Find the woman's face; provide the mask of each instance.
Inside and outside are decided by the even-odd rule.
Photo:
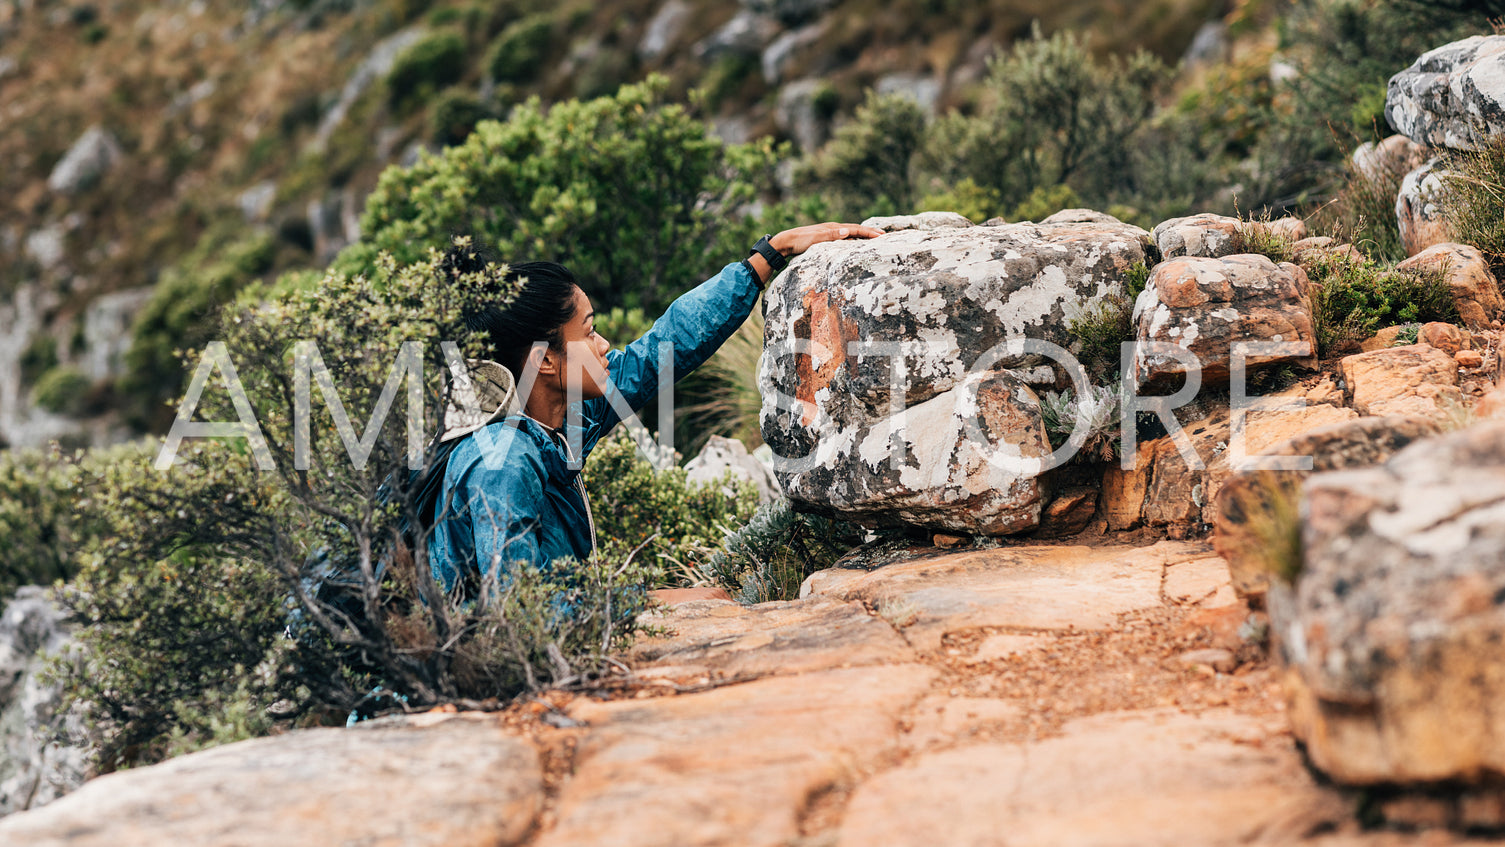
[[[580,398],[591,399],[604,396],[609,380],[609,370],[606,354],[610,348],[610,343],[595,331],[593,307],[590,300],[580,288],[576,287],[574,291],[575,314],[561,329],[566,355],[565,368],[566,378],[570,384],[579,386]]]

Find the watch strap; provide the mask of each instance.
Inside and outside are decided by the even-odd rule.
[[[773,273],[776,274],[784,269],[789,261],[776,249],[771,246],[771,234],[766,234],[753,245],[751,252],[761,255],[769,265]]]

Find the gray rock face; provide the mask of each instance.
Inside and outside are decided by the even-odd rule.
[[[1399,233],[1408,256],[1414,256],[1432,246],[1453,240],[1439,202],[1445,191],[1445,182],[1448,172],[1440,168],[1441,158],[1434,158],[1405,175],[1398,192],[1396,210]]]
[[[1496,706],[1505,695],[1505,656],[1498,647],[1505,636],[1505,421],[1495,420],[1410,446],[1377,468],[1320,474],[1308,480],[1303,503],[1303,570],[1293,590],[1278,586],[1269,595],[1273,630],[1287,664],[1293,730],[1305,743],[1314,764],[1341,783],[1360,784],[1454,781],[1468,786],[1505,776],[1505,729]]]
[[[1146,232],[1120,223],[905,228],[872,240],[820,244],[795,261],[769,290],[765,357],[760,376],[763,436],[779,458],[774,469],[788,497],[872,525],[905,523],[977,534],[998,534],[1032,528],[1039,519],[1041,493],[1034,477],[1049,451],[1039,419],[1038,401],[1025,379],[1054,383],[1057,375],[1038,357],[998,345],[1023,338],[1069,346],[1068,319],[1121,290],[1124,271],[1144,258]]]
[[[689,483],[708,484],[719,480],[727,474],[750,483],[758,489],[760,502],[769,503],[779,495],[778,483],[771,469],[748,452],[740,440],[719,436],[712,436],[700,453],[685,465]]]
[[[942,87],[942,80],[928,74],[895,73],[883,76],[876,82],[875,89],[879,94],[887,95],[891,94],[906,97],[914,101],[929,115],[935,115],[938,107],[938,102]]]
[[[819,79],[809,78],[790,83],[780,88],[774,112],[775,121],[796,143],[804,151],[811,152],[819,148],[830,135],[830,121],[816,107],[817,96],[827,84]]]
[[[815,43],[825,31],[825,23],[820,20],[807,26],[781,34],[763,52],[760,61],[763,77],[768,84],[776,85],[785,78],[791,65],[799,53],[805,48]]]
[[[1424,164],[1429,157],[1428,149],[1403,135],[1397,134],[1388,137],[1379,142],[1365,142],[1353,151],[1351,160],[1358,171],[1371,179],[1379,179],[1390,174],[1403,175]]]
[[[1408,68],[1396,74],[1389,81],[1385,114],[1392,127],[1418,143],[1429,146],[1461,150],[1478,150],[1490,137],[1505,132],[1505,36],[1473,36],[1427,52]]]
[[[1289,263],[1276,264],[1262,254],[1242,254],[1216,258],[1178,258],[1157,264],[1133,309],[1137,341],[1171,343],[1192,354],[1200,364],[1204,385],[1229,379],[1234,345],[1244,342],[1294,342],[1307,344],[1305,354],[1290,353],[1250,355],[1244,359],[1249,370],[1284,362],[1315,368],[1315,338],[1306,291],[1307,277],[1300,267]],[[1139,386],[1164,384],[1186,373],[1186,365],[1170,354],[1151,351],[1141,345],[1134,353],[1134,375]]]
[[[1186,256],[1195,257],[1220,257],[1238,252],[1236,237],[1241,225],[1240,219],[1207,213],[1171,219],[1157,225],[1152,232],[1154,242],[1164,258],[1168,259]]]
[[[638,55],[646,59],[656,59],[665,54],[678,39],[690,17],[692,9],[685,0],[667,0],[650,20],[637,50]]]
[[[820,15],[834,6],[838,0],[744,0],[743,4],[748,10],[761,14],[773,16],[786,25],[795,25],[806,22]]]
[[[51,601],[46,588],[25,585],[9,601],[0,620],[0,816],[44,806],[78,787],[84,780],[91,756],[80,716],[60,712],[61,693],[58,686],[45,684],[38,678],[43,665],[42,654],[58,654],[71,640],[62,614]]]
[[[522,843],[533,827],[543,797],[537,752],[527,741],[505,733],[495,718],[427,716],[408,721],[382,721],[352,729],[313,729],[232,744],[174,759],[155,766],[111,774],[93,780],[59,803],[0,821],[0,843],[46,847],[156,847],[170,844],[203,847],[255,844],[319,847],[340,844],[385,844],[495,847]]]
[[[74,143],[63,157],[55,166],[48,179],[48,185],[51,190],[66,194],[76,194],[90,189],[123,158],[124,152],[113,135],[98,125],[90,128]]]
[[[744,9],[695,47],[698,58],[713,60],[725,56],[744,56],[757,57],[779,32],[778,23],[766,16]]]

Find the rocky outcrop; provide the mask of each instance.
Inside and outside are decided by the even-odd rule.
[[[1259,452],[1259,457],[1290,457],[1307,460],[1308,468],[1292,467],[1277,470],[1239,469],[1218,488],[1213,543],[1215,549],[1227,562],[1235,591],[1256,606],[1262,606],[1271,581],[1270,568],[1280,554],[1279,539],[1269,536],[1280,531],[1279,521],[1292,519],[1302,483],[1314,473],[1372,466],[1384,461],[1411,444],[1441,431],[1437,423],[1429,418],[1403,417],[1363,417],[1326,425],[1278,442]]]
[[[1397,265],[1397,270],[1434,271],[1439,273],[1450,289],[1461,322],[1466,326],[1480,328],[1488,326],[1492,320],[1505,316],[1505,298],[1482,253],[1476,247],[1444,241],[1428,247]]]
[[[0,622],[0,816],[43,806],[77,788],[84,781],[92,755],[80,716],[63,711],[60,686],[41,679],[46,655],[59,655],[72,640],[61,612],[50,599],[49,590],[38,586],[23,586],[6,603]]]
[[[167,844],[222,845],[261,843],[314,846],[363,843],[492,847],[521,844],[533,828],[543,797],[538,755],[528,742],[506,733],[493,717],[432,715],[417,721],[379,721],[349,729],[317,729],[231,744],[145,768],[98,777],[58,804],[0,821],[0,843],[48,847],[130,847]]]
[[[1158,224],[1152,232],[1153,241],[1165,260],[1180,257],[1218,257],[1240,252],[1237,235],[1243,223],[1237,218],[1205,213],[1192,216],[1171,219]]]
[[[1459,388],[1458,364],[1451,355],[1425,344],[1413,344],[1351,355],[1339,361],[1349,403],[1355,410],[1366,415],[1405,415],[1427,417],[1444,421],[1457,416],[1463,408],[1463,398]]]
[[[1289,671],[1292,727],[1317,767],[1339,782],[1364,785],[1450,782],[1467,785],[1505,777],[1505,733],[1496,706],[1505,696],[1505,670],[1499,646],[1505,635],[1505,421],[1492,421],[1405,448],[1381,467],[1316,475],[1305,490],[1302,571],[1293,589],[1272,588],[1270,605],[1273,628]]]
[[[1394,75],[1389,82],[1385,111],[1386,118],[1396,130],[1422,145],[1460,150],[1477,150],[1486,144],[1488,139],[1505,131],[1505,36],[1473,36],[1426,52],[1408,68]]]
[[[1434,158],[1405,175],[1397,196],[1396,212],[1400,238],[1408,256],[1414,256],[1431,246],[1451,241],[1452,235],[1439,202],[1445,191],[1445,179],[1447,172],[1438,168],[1442,160]]]
[[[1404,135],[1396,134],[1377,142],[1365,142],[1353,151],[1351,160],[1356,170],[1372,180],[1401,176],[1414,170],[1426,162],[1429,156],[1428,148],[1413,141]]]
[[[769,467],[751,455],[741,441],[713,434],[699,454],[686,463],[687,481],[698,484],[709,484],[719,481],[729,474],[735,479],[745,481],[756,488],[761,502],[768,503],[779,495],[778,483]]]
[[[1277,265],[1263,255],[1241,254],[1216,258],[1177,258],[1157,265],[1134,306],[1137,348],[1134,357],[1134,376],[1140,386],[1170,383],[1186,374],[1188,365],[1171,354],[1152,350],[1141,343],[1146,341],[1175,345],[1199,361],[1203,383],[1212,384],[1228,381],[1236,344],[1281,342],[1303,344],[1305,352],[1289,351],[1245,356],[1249,372],[1271,365],[1288,363],[1315,368],[1315,336],[1311,322],[1305,271],[1289,262]]]
[[[52,170],[48,178],[48,187],[53,191],[65,194],[76,194],[92,189],[124,156],[124,152],[114,135],[97,125],[90,128],[78,138]]]
[[[763,435],[776,454],[775,471],[788,497],[869,525],[905,523],[991,536],[1035,527],[1044,495],[1036,476],[1050,450],[1029,381],[1054,384],[1059,376],[1036,351],[999,346],[1010,340],[1031,339],[1066,346],[1073,342],[1065,326],[1071,317],[1122,290],[1122,274],[1144,258],[1145,231],[1118,223],[966,225],[940,215],[911,222],[939,228],[900,230],[870,241],[820,244],[795,261],[768,291],[765,365],[760,375]]]

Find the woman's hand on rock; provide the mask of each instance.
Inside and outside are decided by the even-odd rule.
[[[829,222],[794,228],[780,232],[770,239],[770,245],[786,256],[795,256],[804,252],[815,244],[830,241],[860,238],[873,238],[883,234],[882,230],[856,224]]]

